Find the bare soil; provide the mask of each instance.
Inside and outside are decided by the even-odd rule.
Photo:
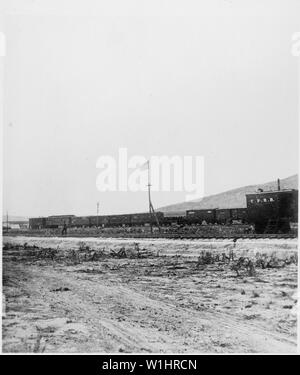
[[[250,276],[244,268],[238,277],[232,263],[220,260],[211,264],[201,264],[195,259],[178,256],[162,256],[156,251],[151,254],[144,252],[127,254],[125,258],[109,254],[91,255],[91,250],[82,248],[78,254],[52,252],[33,247],[14,246],[3,250],[3,306],[5,314],[3,320],[3,352],[78,352],[193,353],[214,353],[218,352],[235,353],[289,353],[296,352],[297,305],[297,264],[293,263],[275,268],[257,268],[254,276]]]

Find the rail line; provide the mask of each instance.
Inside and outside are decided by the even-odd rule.
[[[123,235],[119,237],[148,238],[159,238],[182,239],[286,239],[297,238],[297,234],[255,234],[251,235],[247,234],[237,235],[232,235],[226,236],[222,235],[216,236],[218,235],[208,235],[186,234],[182,234],[177,233],[173,234],[133,234],[124,236]]]
[[[223,240],[230,239],[228,240],[249,239],[297,239],[298,237],[296,233],[287,233],[265,234],[257,234],[253,233],[249,234],[233,234],[225,235],[207,234],[203,235],[192,233],[128,233],[124,233],[102,232],[90,234],[88,233],[68,233],[67,235],[63,235],[56,233],[52,235],[48,233],[37,231],[30,231],[28,232],[15,232],[3,233],[3,235],[16,236],[23,236],[50,237],[57,237],[61,238],[76,237],[80,238],[83,237],[97,238],[99,237],[106,238],[110,238],[149,239],[200,239]]]
[[[126,238],[152,238],[181,239],[230,239],[234,240],[243,239],[293,239],[299,237],[295,234],[250,234],[226,235],[228,236],[220,235],[204,235],[190,234],[172,233],[164,234],[160,233],[156,234],[135,233],[117,234],[105,233],[101,233],[101,237]],[[71,235],[74,237],[74,234]]]

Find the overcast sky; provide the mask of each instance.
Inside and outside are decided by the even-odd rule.
[[[299,59],[291,55],[291,36],[300,29],[300,0],[280,0],[134,1],[8,1],[1,29],[6,34],[6,56],[1,62],[4,66],[4,186],[3,210],[11,215],[40,216],[52,214],[96,214],[96,202],[100,201],[100,213],[137,212],[147,210],[147,193],[118,192],[104,193],[96,190],[96,161],[100,155],[117,156],[119,147],[127,147],[129,155],[203,155],[205,159],[205,196],[240,186],[264,182],[298,173]],[[153,205],[157,207],[184,200],[185,193],[157,192],[153,194]]]

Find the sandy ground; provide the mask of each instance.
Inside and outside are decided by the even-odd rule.
[[[159,254],[160,244],[155,243],[153,252],[142,252],[140,257],[115,258],[108,254],[95,261],[67,257],[65,253],[53,258],[35,255],[40,249],[14,248],[3,250],[3,283],[4,289],[3,352],[97,352],[214,353],[219,352],[242,353],[246,352],[273,353],[287,353],[296,352],[297,298],[297,264],[290,264],[280,268],[256,269],[256,276],[250,276],[243,271],[239,277],[229,264],[221,262],[197,266],[197,260],[192,257],[177,256],[172,253],[168,256]],[[217,249],[228,248],[228,243],[219,244]],[[283,248],[290,248],[287,242]],[[198,251],[204,245],[198,245]]]

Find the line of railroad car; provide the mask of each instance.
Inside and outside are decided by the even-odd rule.
[[[203,224],[204,221],[208,224],[221,224],[244,223],[254,224],[256,232],[261,233],[268,233],[285,232],[289,231],[291,221],[297,224],[298,218],[298,190],[290,190],[264,191],[261,190],[251,194],[246,194],[247,208],[210,209],[188,210],[182,215],[171,216],[170,213],[156,212],[157,217],[160,225],[180,225]],[[40,218],[29,218],[29,226],[31,229],[54,228],[60,228],[66,224],[69,227],[88,227],[99,226],[103,227],[134,226],[138,226],[150,224],[156,224],[154,217],[148,213],[137,213],[135,214],[107,215],[89,216],[59,215]]]
[[[149,224],[155,224],[156,222],[152,215],[148,213],[139,213],[135,214],[108,215],[90,216],[61,215],[59,215],[42,218],[29,218],[29,227],[32,229],[53,228],[62,228],[65,224],[69,227],[78,227],[109,226],[113,227],[122,226],[135,226]],[[163,223],[164,215],[162,212],[157,212],[156,215],[160,223]]]
[[[247,222],[247,208],[234,208],[232,209],[210,209],[190,210],[186,211],[186,219],[187,223],[200,223],[205,222],[208,224],[230,224],[235,221],[235,222],[239,222],[243,223]]]

